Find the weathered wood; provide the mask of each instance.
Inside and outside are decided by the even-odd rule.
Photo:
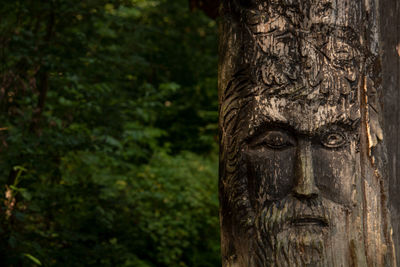
[[[221,154],[220,159],[220,193],[223,266],[396,266],[390,215],[387,208],[388,186],[386,151],[382,126],[383,116],[381,98],[383,94],[382,85],[378,14],[378,0],[355,1],[351,0],[226,0],[222,2],[219,74]],[[395,127],[387,136],[397,134]],[[390,198],[392,204],[400,198]],[[391,180],[397,182],[393,174]]]
[[[397,265],[400,266],[400,181],[399,177],[400,171],[400,144],[399,140],[400,134],[400,46],[400,2],[395,0],[380,0],[382,51],[383,58],[382,71],[382,81],[384,96],[385,126],[386,142],[388,149],[389,185],[389,196],[390,210],[394,234],[393,235],[394,242],[396,245]]]

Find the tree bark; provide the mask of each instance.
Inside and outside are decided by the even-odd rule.
[[[311,1],[277,0],[226,0],[222,2],[220,25],[220,65],[219,77],[220,123],[220,210],[223,266],[396,266],[391,216],[398,220],[400,198],[396,195],[400,182],[396,179],[399,123],[398,109],[399,60],[393,45],[398,41],[398,30],[388,27],[390,17],[398,19],[399,4],[393,1],[315,0]],[[396,33],[382,45],[380,39],[381,34]],[[394,223],[396,245],[399,241],[399,222]],[[384,116],[388,122],[385,136],[382,128]],[[379,26],[379,10],[385,15]],[[384,97],[387,112],[381,111]],[[382,62],[381,51],[386,51]],[[389,155],[385,145],[389,144]]]
[[[388,151],[389,194],[390,211],[392,220],[393,232],[393,237],[396,249],[397,261],[397,265],[400,266],[400,182],[398,176],[400,173],[400,144],[399,140],[400,132],[400,103],[400,35],[400,2],[391,0],[380,0],[381,35],[382,57],[383,62],[382,67],[382,79],[384,99],[385,128]]]

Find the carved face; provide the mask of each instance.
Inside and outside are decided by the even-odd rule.
[[[233,111],[226,113],[226,129],[240,129],[237,135],[232,135],[225,138],[231,142],[226,148],[227,155],[224,160],[227,181],[231,182],[224,192],[229,194],[228,200],[232,201],[230,208],[241,224],[237,224],[233,231],[238,234],[247,227],[256,232],[257,240],[246,240],[258,251],[256,260],[263,263],[254,266],[288,266],[293,262],[300,266],[307,264],[314,266],[332,266],[326,263],[337,253],[349,257],[349,244],[343,244],[343,234],[351,230],[350,223],[344,226],[343,221],[350,222],[355,208],[360,206],[360,202],[355,193],[360,184],[360,154],[358,150],[360,125],[359,126],[360,113],[358,104],[353,104],[343,98],[337,105],[323,104],[319,101],[290,100],[273,96],[252,96],[242,102],[245,103],[237,114],[238,121],[230,120]],[[233,172],[228,174],[231,165]],[[242,84],[240,78],[237,84]],[[231,83],[234,88],[236,83]]]
[[[328,105],[320,105],[316,107],[314,102],[309,105],[299,102],[289,102],[284,99],[270,98],[256,98],[246,111],[250,118],[246,120],[248,129],[241,151],[246,168],[251,203],[255,209],[262,208],[267,203],[281,200],[290,195],[294,195],[299,199],[307,199],[319,197],[323,197],[333,202],[347,206],[351,204],[351,186],[354,182],[355,164],[358,142],[358,130],[357,109],[349,109],[340,111],[335,107]]]
[[[356,202],[353,190],[360,179],[357,161],[359,157],[358,148],[358,122],[350,119],[351,114],[350,110],[340,112],[330,105],[319,105],[317,111],[312,110],[315,103],[309,105],[299,102],[287,102],[286,100],[271,97],[263,99],[257,97],[245,112],[251,114],[247,124],[249,130],[241,149],[241,162],[245,167],[240,175],[247,178],[249,200],[255,215],[255,227],[259,237],[257,246],[265,255],[265,261],[270,263],[285,262],[289,259],[301,266],[308,264],[315,266],[326,266],[326,240],[338,238],[336,226],[340,224],[338,220],[345,220]],[[309,253],[300,254],[301,250]]]

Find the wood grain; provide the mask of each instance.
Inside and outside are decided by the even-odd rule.
[[[400,138],[399,140],[400,132],[400,69],[400,55],[399,51],[400,37],[400,2],[393,0],[380,0],[380,7],[381,19],[382,57],[383,61],[382,68],[382,80],[384,95],[383,94],[384,105],[386,141],[388,152],[389,193],[390,210],[394,232],[393,237],[396,245],[397,265],[400,266],[400,181],[399,177],[400,173]]]

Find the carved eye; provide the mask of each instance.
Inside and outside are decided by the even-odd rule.
[[[294,145],[294,141],[293,138],[286,133],[282,131],[276,130],[272,130],[274,131],[268,131],[264,136],[260,138],[256,141],[254,146],[257,147],[261,147],[266,146],[270,148],[280,150],[280,149],[284,149],[290,147]]]
[[[342,133],[336,132],[330,132],[322,136],[322,138],[321,141],[324,146],[331,148],[338,148],[342,146],[346,143],[346,138]]]

